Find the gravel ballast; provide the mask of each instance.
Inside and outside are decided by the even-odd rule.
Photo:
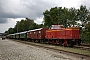
[[[13,41],[7,39],[3,40],[2,41],[0,37],[0,60],[86,60],[83,58],[77,57],[65,54],[60,53],[46,49],[34,46],[21,43]]]

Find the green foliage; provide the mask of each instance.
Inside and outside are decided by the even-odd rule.
[[[85,29],[83,29],[83,31],[81,35],[81,37],[83,41],[81,42],[88,44],[90,44],[90,21],[89,23],[85,25]]]
[[[88,21],[90,21],[90,11],[89,14],[87,18]]]
[[[10,34],[14,33],[14,28],[9,28],[8,31],[5,31],[6,34]]]
[[[75,23],[76,18],[76,14],[77,10],[76,12],[75,8],[73,8],[69,9],[64,7],[65,8],[59,7],[54,7],[56,8],[51,8],[49,12],[47,9],[43,14],[44,16],[44,26],[48,26],[48,27],[53,24],[60,24],[64,25],[64,27],[70,26],[71,25],[75,25],[76,21]]]
[[[86,32],[82,33],[81,37],[82,39],[82,43],[89,44],[90,44],[90,32]]]
[[[81,21],[82,24],[80,25],[83,27],[85,27],[86,22],[87,24],[88,18],[88,14],[89,12],[87,8],[86,7],[86,6],[81,5],[79,9],[78,8],[77,16],[77,20]]]
[[[49,27],[53,24],[60,24],[65,26],[63,27],[74,26],[76,25],[80,27],[85,27],[85,23],[90,20],[87,19],[90,18],[90,15],[88,18],[88,12],[89,12],[87,8],[86,7],[86,6],[81,5],[79,9],[71,8],[70,9],[63,7],[65,8],[60,7],[56,7],[49,9],[51,10],[45,10],[47,11],[43,12],[44,17],[44,21],[42,22],[44,22],[44,26]],[[77,23],[77,21],[81,21],[82,24],[77,25],[76,21]]]
[[[77,18],[76,20],[77,16],[77,10],[74,8],[70,8],[69,10],[67,24],[68,22],[68,26],[74,25],[72,26],[76,25],[76,22]]]
[[[39,25],[34,22],[34,20],[26,18],[25,20],[22,19],[21,21],[17,21],[17,22],[14,28],[9,28],[8,31],[5,31],[6,34],[11,34],[19,32],[27,31],[33,29],[42,28],[43,26],[43,24],[41,24]]]
[[[86,23],[85,30],[88,32],[90,32],[90,21],[87,25]]]

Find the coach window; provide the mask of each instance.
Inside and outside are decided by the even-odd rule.
[[[56,25],[55,24],[54,29],[58,29],[58,26]]]
[[[58,25],[52,25],[51,29],[58,29]]]
[[[35,35],[35,32],[34,33]]]
[[[30,33],[31,35],[31,32]]]
[[[41,33],[41,31],[38,32]]]

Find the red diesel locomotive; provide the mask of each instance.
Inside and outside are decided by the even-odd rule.
[[[44,28],[36,29],[23,32],[16,33],[14,34],[10,34],[6,36],[13,39],[22,39],[36,42],[41,42],[45,43],[56,44],[66,46],[80,45],[81,41],[80,37],[80,33],[79,30],[80,32],[79,28],[75,27],[63,28],[63,26],[61,25],[52,25],[50,29]]]
[[[72,46],[77,44],[78,45],[81,43],[80,34],[79,30],[80,32],[79,28],[74,27],[66,28],[62,28],[62,25],[52,25],[51,29],[47,30],[46,29],[46,34],[45,39],[46,37],[48,39],[48,43],[57,44],[67,46]]]

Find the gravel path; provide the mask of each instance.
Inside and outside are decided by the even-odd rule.
[[[71,56],[64,54],[52,51],[46,49],[33,46],[21,43],[9,40],[5,39],[6,40],[1,40],[1,37],[0,40],[0,60],[86,60],[78,57]]]

